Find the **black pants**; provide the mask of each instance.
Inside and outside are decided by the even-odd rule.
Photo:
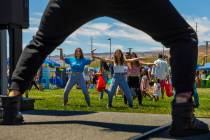
[[[140,89],[140,81],[139,77],[128,76],[127,81],[130,89],[134,89],[135,92],[137,96],[139,105],[142,105],[142,95]],[[125,95],[124,96],[124,103],[127,104],[127,99]]]
[[[39,29],[30,44],[26,46],[19,60],[12,77],[12,81],[10,89],[14,89],[19,90],[23,93],[27,87],[45,58],[73,32],[87,22],[98,17],[105,16],[111,17],[143,31],[151,36],[155,40],[160,42],[170,49],[173,86],[175,87],[177,93],[189,91],[193,91],[193,87],[196,63],[197,61],[197,36],[195,32],[171,4],[169,0],[50,0],[43,15]]]

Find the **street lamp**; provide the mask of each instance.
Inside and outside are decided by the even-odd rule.
[[[60,60],[64,60],[63,48],[62,50],[62,48],[58,48],[56,49],[60,51]]]
[[[205,61],[207,64],[208,60],[208,43],[210,43],[210,41],[205,41],[206,43],[206,61]]]
[[[132,48],[128,48],[130,55],[132,51]]]
[[[164,57],[165,50],[165,46],[163,46],[163,50],[162,54]]]
[[[112,41],[111,43],[111,38],[106,39],[110,41],[110,60],[111,58],[111,47],[112,43],[111,45]]]
[[[90,49],[92,52],[93,48],[93,37],[91,37],[91,49]]]

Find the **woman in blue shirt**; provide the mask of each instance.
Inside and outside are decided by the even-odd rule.
[[[81,48],[77,48],[75,51],[75,57],[65,58],[64,61],[68,64],[70,65],[71,69],[71,74],[69,79],[65,87],[64,92],[64,106],[66,106],[68,102],[68,96],[70,92],[70,91],[75,84],[78,84],[81,88],[85,97],[85,99],[88,107],[89,105],[90,107],[90,99],[87,87],[86,88],[86,83],[83,76],[84,67],[92,62],[92,60],[87,58],[84,58],[83,53]]]

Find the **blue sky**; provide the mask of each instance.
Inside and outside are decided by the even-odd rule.
[[[114,19],[106,17],[102,17],[91,21],[84,25],[67,38],[64,43],[60,45],[64,50],[66,54],[71,54],[76,47],[81,47],[85,53],[90,52],[90,38],[93,37],[93,44],[94,48],[97,48],[97,53],[104,52],[109,52],[109,42],[107,38],[112,37],[112,51],[118,48],[122,49],[123,51],[127,51],[127,48],[132,47],[134,51],[142,51],[161,50],[162,46],[161,44],[152,40],[149,36],[142,32],[133,28]],[[196,22],[198,23],[199,44],[204,44],[203,40],[210,40],[210,9],[209,11],[210,0],[171,0],[171,1],[186,20],[194,27]],[[30,41],[37,30],[41,17],[43,11],[47,4],[48,0],[30,0],[30,28],[24,31],[24,41],[23,39],[24,47]],[[59,54],[58,51],[54,51],[51,55]]]

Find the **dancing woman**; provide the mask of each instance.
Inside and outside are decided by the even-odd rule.
[[[82,50],[81,48],[77,48],[75,51],[74,57],[66,58],[65,57],[64,61],[71,66],[71,70],[72,72],[70,77],[65,87],[64,92],[64,106],[66,106],[68,102],[68,96],[70,92],[70,91],[74,85],[78,84],[81,88],[85,97],[85,99],[88,107],[89,105],[90,107],[90,99],[88,91],[85,80],[84,79],[83,73],[85,65],[86,65],[90,64],[92,60],[84,57],[83,54]]]
[[[92,57],[106,62],[111,63],[114,65],[113,70],[114,68],[114,73],[112,81],[112,83],[109,90],[106,90],[106,91],[108,94],[108,106],[106,107],[111,108],[112,106],[112,102],[113,96],[115,93],[118,86],[122,89],[128,101],[128,106],[132,108],[133,106],[133,101],[130,88],[129,87],[125,77],[127,72],[127,63],[128,63],[140,60],[141,58],[125,59],[123,54],[121,50],[119,49],[118,49],[114,52],[114,56],[113,59],[109,59],[103,58],[93,55],[92,56]]]

